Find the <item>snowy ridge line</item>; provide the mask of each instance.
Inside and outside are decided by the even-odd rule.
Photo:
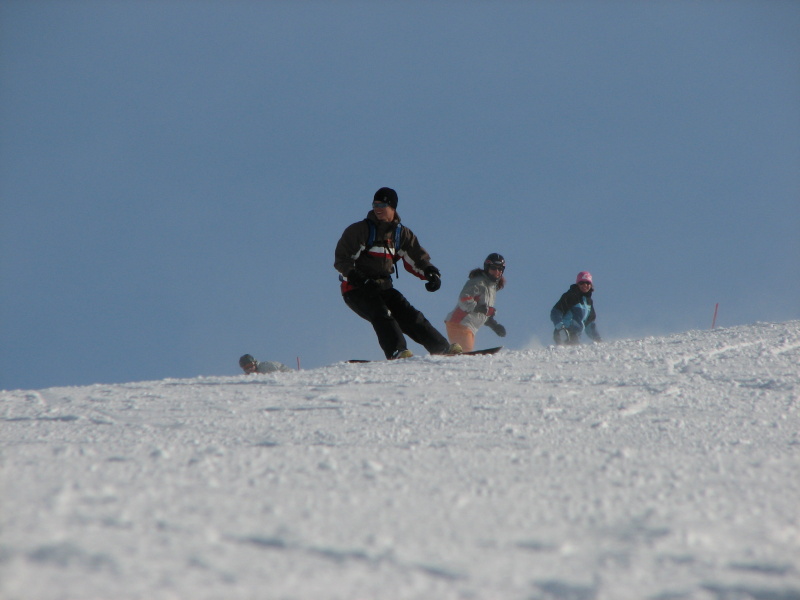
[[[337,564],[341,564],[347,561],[354,561],[363,562],[375,567],[386,565],[401,571],[417,571],[430,576],[454,581],[467,578],[464,574],[452,572],[434,565],[418,564],[403,564],[390,552],[386,552],[379,555],[372,555],[367,551],[356,549],[340,549],[329,547],[321,547],[307,546],[289,541],[279,537],[249,536],[238,538],[231,536],[231,541],[253,545],[264,550],[293,552],[327,560]]]
[[[177,598],[250,600],[268,590],[270,597],[380,600],[494,598],[617,600],[656,598],[703,600],[800,600],[800,368],[800,320],[577,347],[511,351],[484,357],[424,357],[407,363],[335,364],[307,371],[0,392],[0,597],[4,600],[95,598],[171,600]]]
[[[800,343],[792,344],[788,344],[770,349],[771,352],[776,355],[785,354],[794,351],[800,352]]]

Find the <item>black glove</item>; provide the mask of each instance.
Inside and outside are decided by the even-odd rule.
[[[368,278],[362,273],[355,268],[348,273],[347,278],[349,284],[368,292],[376,292],[380,290],[380,285],[378,281],[373,279]]]
[[[495,321],[493,317],[486,320],[486,325],[500,337],[506,337],[506,328],[502,325]]]
[[[430,292],[434,292],[438,290],[441,286],[441,281],[440,274],[439,270],[435,267],[431,265],[425,268],[424,272],[427,282],[425,285],[426,290]]]
[[[490,307],[486,305],[480,305],[475,308],[474,312],[487,315],[492,319],[496,313],[496,309],[494,307]]]
[[[365,285],[367,281],[367,279],[365,275],[356,269],[352,269],[346,276],[348,283],[356,287],[361,287]]]

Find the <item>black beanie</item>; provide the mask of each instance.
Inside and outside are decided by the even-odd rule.
[[[373,202],[383,202],[387,203],[394,209],[396,209],[398,204],[398,197],[396,191],[390,188],[386,187],[382,187],[374,194]]]

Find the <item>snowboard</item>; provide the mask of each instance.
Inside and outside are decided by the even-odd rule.
[[[488,355],[496,353],[504,347],[502,346],[490,348],[470,351],[459,354],[445,355],[436,355],[439,356],[450,356],[455,357],[459,356],[482,355]],[[378,361],[358,359],[351,359],[346,362],[351,363],[360,363],[379,362],[383,361]],[[408,359],[402,359],[396,362],[401,362]]]

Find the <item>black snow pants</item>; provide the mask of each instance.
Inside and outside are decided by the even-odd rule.
[[[379,291],[355,289],[345,293],[343,298],[348,307],[361,317],[371,323],[377,335],[379,343],[386,357],[391,358],[396,352],[407,349],[406,341],[403,334],[408,335],[412,340],[426,348],[432,354],[443,354],[449,349],[449,342],[441,333],[434,328],[421,312],[414,308],[400,292],[393,288]]]

